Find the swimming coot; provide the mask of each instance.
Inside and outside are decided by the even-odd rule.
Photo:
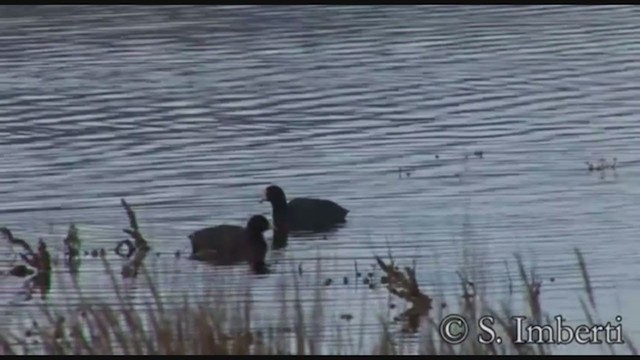
[[[275,227],[281,231],[298,230],[302,230],[321,231],[332,227],[338,224],[346,222],[346,216],[350,211],[330,200],[310,198],[297,198],[293,199],[287,203],[286,197],[284,192],[279,186],[271,185],[265,188],[261,202],[266,201],[270,202],[272,206],[272,214]]]
[[[188,236],[191,241],[192,249],[192,253],[191,258],[195,260],[208,261],[222,265],[235,263],[245,261],[249,263],[253,271],[259,273],[263,273],[267,271],[264,261],[267,250],[267,245],[263,235],[264,232],[272,228],[268,220],[262,215],[254,215],[247,222],[246,227],[225,224],[207,228],[196,231]]]

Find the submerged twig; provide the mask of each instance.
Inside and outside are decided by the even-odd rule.
[[[76,226],[72,223],[69,227],[67,235],[63,241],[64,246],[65,250],[65,260],[68,267],[71,273],[78,273],[81,261],[80,257],[81,251],[81,241]]]
[[[123,231],[131,236],[135,240],[134,244],[136,248],[148,247],[148,244],[146,240],[139,231],[138,223],[137,222],[135,213],[128,203],[123,199],[121,199],[121,205],[125,208],[130,224],[130,229],[123,229]]]
[[[584,280],[585,286],[585,291],[587,294],[590,303],[593,308],[596,308],[595,299],[593,295],[593,290],[590,282],[590,278],[587,270],[585,261],[581,251],[577,248],[575,248],[574,251],[576,255],[581,273]]]
[[[76,226],[72,223],[69,227],[67,235],[63,241],[65,248],[65,254],[69,259],[75,257],[79,255],[81,251],[81,243]]]
[[[20,264],[14,266],[7,272],[9,275],[21,278],[28,278],[23,282],[23,287],[27,290],[25,300],[31,300],[34,289],[39,289],[41,293],[41,297],[44,299],[50,288],[51,262],[51,257],[47,249],[47,246],[43,239],[39,239],[37,250],[35,253],[31,246],[24,240],[14,238],[9,228],[3,227],[0,231],[9,241],[12,244],[19,245],[25,252],[18,253],[19,257],[28,265]]]
[[[124,264],[122,268],[122,272],[123,277],[136,277],[141,266],[147,254],[150,250],[150,248],[147,241],[140,232],[138,226],[135,213],[128,203],[123,199],[121,199],[121,204],[126,210],[131,229],[123,229],[123,231],[131,236],[134,240],[134,249],[131,260]]]
[[[37,252],[34,252],[28,242],[22,239],[15,238],[10,230],[6,227],[1,227],[0,231],[7,239],[11,244],[18,245],[25,251],[23,252],[17,253],[18,257],[24,261],[31,269],[24,265],[17,265],[8,271],[10,275],[18,277],[25,277],[37,273],[45,273],[51,271],[51,263],[50,256],[45,243],[41,238],[39,241]]]
[[[34,255],[34,252],[31,247],[25,240],[17,238],[15,238],[10,230],[6,227],[1,227],[0,229],[0,233],[2,233],[9,242],[11,244],[15,245],[19,245],[25,252],[26,250],[27,255]]]
[[[399,318],[408,320],[409,328],[413,332],[417,331],[420,317],[428,314],[432,307],[432,299],[427,295],[421,292],[416,279],[415,270],[415,265],[412,267],[404,267],[404,273],[394,266],[393,260],[387,265],[380,257],[376,256],[376,260],[379,266],[387,274],[387,281],[386,288],[390,293],[411,303],[413,306],[401,314]]]
[[[51,271],[51,258],[49,253],[47,249],[47,246],[43,239],[39,239],[38,247],[38,251],[35,257],[36,265],[36,269],[37,267],[39,273],[47,273]]]

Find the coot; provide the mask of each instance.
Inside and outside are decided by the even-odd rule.
[[[298,230],[304,230],[319,231],[328,229],[338,224],[346,222],[346,217],[349,211],[336,203],[329,200],[312,198],[297,198],[293,199],[287,203],[286,197],[284,192],[278,185],[270,185],[265,189],[261,202],[266,201],[270,202],[272,206],[272,214],[275,227],[281,231]]]
[[[264,238],[263,233],[273,227],[263,215],[254,215],[247,222],[246,227],[225,224],[207,228],[196,231],[188,236],[191,241],[192,249],[192,253],[191,258],[195,260],[208,261],[221,265],[230,264],[245,261],[251,265],[252,270],[259,273],[266,272],[266,265],[264,262],[267,250],[267,245]]]

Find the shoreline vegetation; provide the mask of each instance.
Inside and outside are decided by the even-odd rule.
[[[397,265],[390,252],[387,260],[377,256],[373,260],[384,273],[379,282],[393,298],[404,301],[407,309],[391,320],[380,316],[378,338],[370,348],[364,348],[362,328],[358,345],[322,344],[317,327],[324,323],[322,305],[322,286],[317,287],[310,315],[305,312],[300,296],[297,282],[293,283],[295,298],[292,305],[284,299],[280,304],[280,328],[289,328],[288,332],[266,332],[256,329],[252,321],[252,304],[250,296],[238,303],[224,303],[224,294],[213,295],[204,302],[193,303],[185,293],[181,308],[170,308],[165,305],[151,277],[145,269],[144,261],[151,247],[140,231],[134,210],[122,198],[121,202],[129,219],[129,228],[122,230],[134,239],[119,242],[115,252],[125,259],[120,272],[121,278],[135,278],[142,274],[154,300],[142,311],[123,295],[114,270],[100,251],[117,298],[117,304],[104,304],[86,299],[76,282],[75,289],[81,301],[79,305],[62,309],[41,305],[47,324],[35,324],[34,329],[15,334],[0,334],[0,354],[93,355],[117,354],[134,355],[288,354],[307,355],[323,354],[352,355],[393,355],[413,353],[421,354],[492,355],[498,354],[539,355],[553,354],[555,345],[514,344],[516,334],[512,318],[515,314],[507,303],[489,300],[489,295],[482,292],[468,276],[458,273],[461,289],[457,304],[448,304],[431,289],[421,289],[414,266]],[[50,285],[51,264],[45,241],[40,239],[37,251],[33,251],[26,241],[14,237],[6,227],[1,230],[12,245],[18,245],[25,251],[18,256],[31,267],[17,265],[7,272],[12,276],[27,277],[25,287],[45,287],[45,293]],[[539,302],[542,285],[533,272],[527,273],[521,257],[516,255],[520,280],[508,285],[517,295],[520,288],[527,310],[523,315],[534,324],[554,324],[554,320]],[[579,249],[574,249],[584,286],[584,294],[576,298],[582,309],[589,325],[600,324],[585,259]],[[441,341],[440,322],[451,313],[461,314],[470,325],[467,340],[455,345]],[[65,240],[65,260],[70,273],[77,273],[80,265],[81,242],[75,225],[71,224]],[[481,332],[477,325],[480,318],[488,315],[493,316],[495,333],[504,339],[502,344],[481,344],[476,340]],[[600,344],[602,352],[609,354],[625,352],[638,355],[632,340],[625,337],[622,345]],[[410,343],[402,337],[402,333],[417,334]],[[488,304],[502,304],[497,310]],[[123,245],[128,248],[125,254],[121,250]],[[399,324],[402,331],[393,331]],[[345,315],[342,320],[351,320]]]

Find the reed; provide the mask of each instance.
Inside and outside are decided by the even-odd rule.
[[[142,310],[125,297],[109,262],[103,258],[103,263],[111,277],[117,300],[116,304],[103,304],[84,298],[80,288],[75,289],[82,300],[79,306],[64,309],[64,315],[60,315],[60,308],[52,309],[45,305],[41,308],[47,319],[46,324],[39,324],[28,339],[23,336],[0,334],[0,348],[4,354],[24,354],[37,353],[51,355],[80,354],[93,355],[116,354],[138,355],[207,354],[362,354],[404,354],[409,353],[432,354],[518,354],[545,355],[554,353],[553,345],[515,345],[506,340],[500,345],[483,345],[474,340],[479,335],[474,325],[466,341],[458,345],[450,345],[440,340],[438,324],[450,311],[462,314],[472,325],[483,315],[492,315],[496,320],[495,330],[506,339],[512,334],[513,324],[510,318],[514,313],[505,301],[498,310],[489,306],[500,302],[488,300],[489,294],[480,293],[472,280],[460,274],[460,290],[459,303],[442,306],[432,306],[442,299],[429,295],[417,283],[415,267],[404,267],[404,272],[390,260],[377,259],[378,266],[386,273],[384,284],[392,296],[405,300],[410,307],[396,321],[404,323],[403,330],[417,333],[417,349],[407,345],[402,332],[394,322],[380,314],[379,338],[371,348],[364,347],[361,332],[359,345],[347,340],[354,336],[340,328],[339,343],[323,344],[320,334],[327,321],[323,307],[323,287],[318,287],[312,309],[305,312],[297,281],[293,283],[293,301],[288,301],[284,284],[280,292],[280,319],[275,327],[265,331],[254,326],[255,313],[249,287],[243,301],[229,303],[224,293],[209,294],[206,301],[196,302],[185,293],[181,306],[168,307],[164,303],[152,278],[142,265],[141,272],[154,300]],[[517,256],[520,287],[529,312],[528,317],[537,321],[551,321],[540,301],[541,283],[537,281],[533,272],[528,273],[521,257]],[[597,310],[584,256],[576,249],[577,266],[584,279],[586,300],[579,298],[587,319],[593,324],[597,318]],[[624,339],[626,352],[637,354],[635,347],[629,339]],[[603,345],[604,353],[614,353],[623,349]],[[319,265],[316,274],[322,274]],[[298,270],[292,272],[295,280]],[[353,331],[352,325],[347,331]]]

